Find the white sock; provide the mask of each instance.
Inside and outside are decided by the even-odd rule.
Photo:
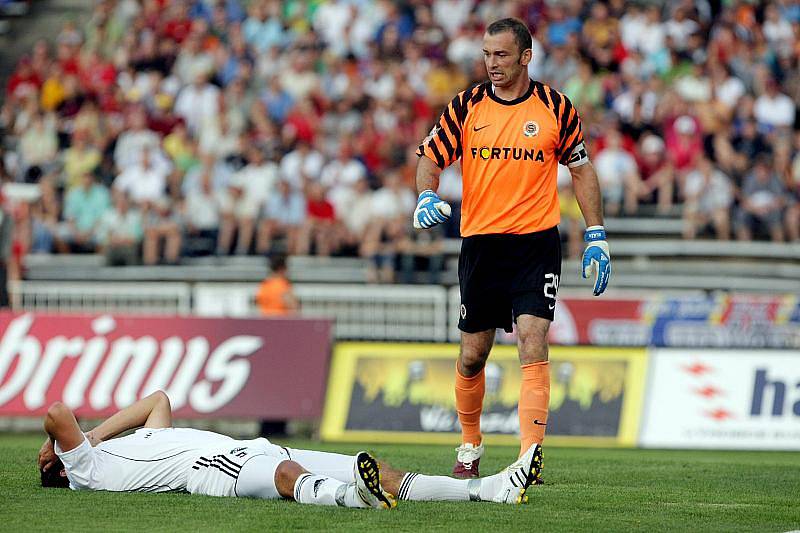
[[[294,492],[294,499],[299,503],[315,505],[363,508],[369,506],[358,496],[355,483],[345,483],[329,477],[308,473],[304,473],[299,476],[295,483]]]
[[[397,499],[415,501],[470,501],[469,480],[456,479],[444,476],[432,476],[413,473],[406,473],[401,482]]]
[[[397,499],[413,501],[491,501],[501,488],[503,481],[502,474],[497,474],[488,477],[476,479],[459,479],[443,476],[431,476],[414,473],[407,473],[402,479]]]

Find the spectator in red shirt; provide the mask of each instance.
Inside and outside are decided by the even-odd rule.
[[[674,190],[675,173],[673,164],[665,153],[665,143],[661,138],[655,135],[647,135],[640,141],[637,159],[641,181],[639,192],[639,198],[644,203],[652,203],[657,200],[657,209],[660,214],[668,213],[672,206]]]
[[[11,99],[17,99],[35,93],[41,88],[43,81],[39,75],[33,69],[31,63],[30,58],[25,57],[20,61],[16,70],[11,76],[8,81],[6,94]]]
[[[162,35],[172,39],[179,44],[183,42],[190,33],[192,28],[192,21],[189,17],[189,5],[183,0],[175,0],[170,7],[172,14],[163,27]]]
[[[334,207],[325,197],[325,189],[319,182],[311,182],[307,188],[307,218],[300,232],[298,243],[298,254],[303,255],[308,255],[313,241],[316,255],[328,257],[335,247],[335,224],[336,220]]]

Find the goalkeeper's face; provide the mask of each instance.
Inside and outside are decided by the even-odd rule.
[[[521,51],[515,40],[513,32],[509,31],[503,31],[493,35],[485,33],[483,40],[483,49],[485,65],[489,79],[494,86],[502,88],[513,86],[521,77],[528,77],[527,68],[532,56],[532,51],[528,49]]]

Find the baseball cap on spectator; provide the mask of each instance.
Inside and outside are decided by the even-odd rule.
[[[648,135],[642,142],[642,154],[652,154],[659,153],[663,151],[665,146],[664,141],[659,137],[655,135]]]
[[[675,122],[675,130],[680,134],[691,135],[696,132],[696,125],[694,120],[690,116],[684,115],[677,118]]]

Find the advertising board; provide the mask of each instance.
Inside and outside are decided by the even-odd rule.
[[[62,401],[80,416],[99,417],[107,415],[158,389],[167,391],[176,417],[241,417],[267,419],[315,418],[321,415],[331,342],[331,322],[327,320],[301,319],[219,319],[98,315],[62,315],[0,312],[0,415],[43,415],[51,402]]]
[[[458,346],[449,344],[348,343],[338,345],[334,355],[322,428],[323,439],[335,441],[447,443],[457,443],[461,435],[454,400],[454,375]],[[551,352],[551,397],[547,442],[551,444],[613,446],[633,446],[636,441],[646,366],[646,350],[625,348],[552,347]],[[486,393],[481,423],[487,442],[518,444],[519,424],[517,410],[520,385],[519,361],[515,347],[496,346],[486,367]]]

